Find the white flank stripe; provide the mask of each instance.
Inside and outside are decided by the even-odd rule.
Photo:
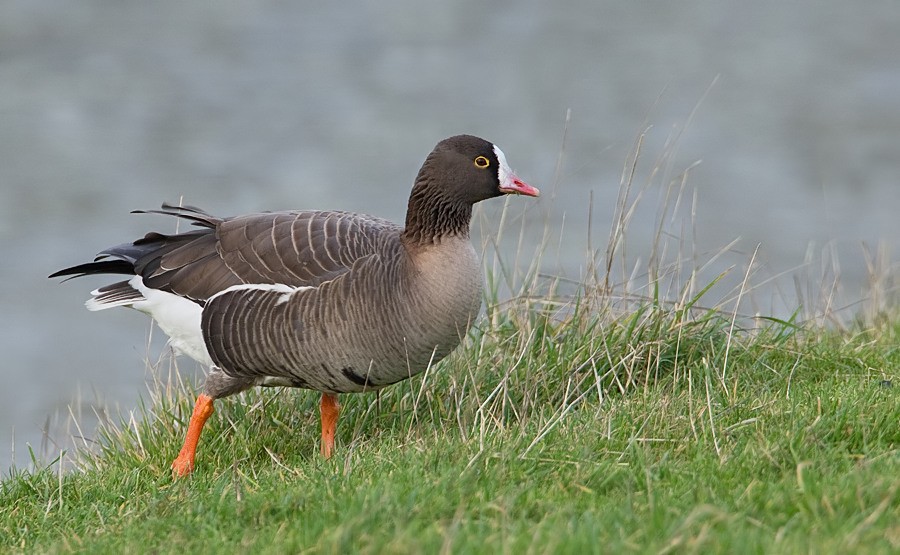
[[[282,304],[288,301],[293,293],[301,290],[314,288],[309,286],[303,286],[295,287],[284,284],[240,284],[231,286],[216,294],[210,297],[209,302],[217,297],[226,293],[238,291],[248,291],[253,290],[278,292],[283,293],[275,304]]]

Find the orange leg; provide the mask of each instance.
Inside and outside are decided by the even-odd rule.
[[[321,455],[326,458],[331,458],[334,448],[336,427],[339,414],[339,406],[336,395],[323,393],[321,399],[320,409],[322,434],[321,435]]]
[[[194,461],[197,447],[203,426],[214,411],[212,398],[204,394],[200,394],[197,399],[190,421],[184,444],[178,456],[173,462],[171,466],[175,477],[181,477],[186,476],[192,472],[194,467]]]

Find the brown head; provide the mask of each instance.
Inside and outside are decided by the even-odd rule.
[[[445,236],[468,236],[472,207],[477,202],[506,194],[519,194],[536,197],[540,194],[537,189],[520,180],[510,168],[502,151],[490,142],[472,135],[458,135],[439,142],[428,156],[419,172],[410,196],[406,220],[406,227],[403,234],[405,240],[417,243],[428,243]]]

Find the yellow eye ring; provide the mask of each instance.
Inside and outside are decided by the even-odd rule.
[[[474,160],[475,166],[481,169],[484,169],[490,166],[490,160],[484,156],[478,155]]]

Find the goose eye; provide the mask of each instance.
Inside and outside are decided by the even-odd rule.
[[[490,163],[489,159],[484,156],[477,156],[474,160],[475,166],[481,169],[485,169],[485,168],[489,167]]]

